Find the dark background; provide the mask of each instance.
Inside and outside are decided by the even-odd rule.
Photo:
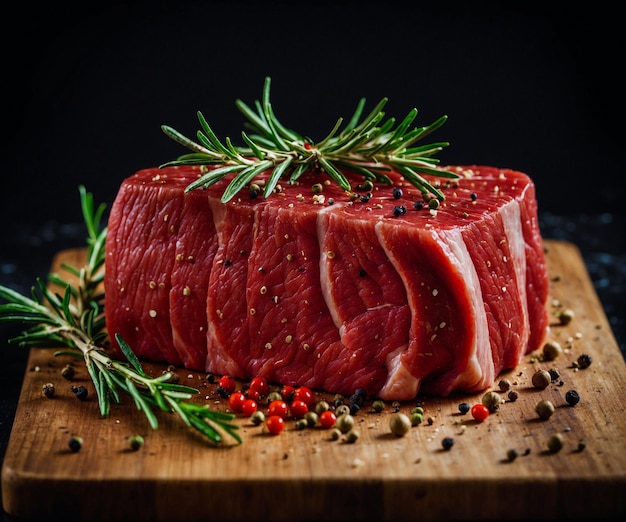
[[[198,126],[196,111],[202,111],[220,138],[230,136],[238,144],[244,118],[234,105],[237,97],[249,103],[260,98],[265,76],[272,76],[272,105],[280,121],[302,134],[321,140],[339,116],[350,117],[360,97],[367,97],[369,107],[388,96],[387,115],[402,119],[414,106],[420,111],[415,124],[426,125],[445,113],[450,119],[431,139],[452,143],[438,156],[443,164],[484,164],[522,170],[535,179],[543,236],[577,243],[622,351],[626,354],[624,325],[626,280],[626,204],[623,179],[623,58],[621,16],[598,1],[582,10],[506,2],[432,2],[425,5],[388,2],[157,2],[113,3],[100,7],[71,8],[51,2],[35,8],[24,2],[2,17],[0,36],[2,55],[2,176],[0,180],[0,283],[26,293],[37,277],[44,277],[55,251],[85,244],[77,187],[82,184],[109,208],[123,179],[141,168],[157,166],[187,151],[162,134],[161,123],[194,137]],[[21,329],[15,325],[0,325],[0,459],[4,453],[25,368],[27,351],[5,341]]]

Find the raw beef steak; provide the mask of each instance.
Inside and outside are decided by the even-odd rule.
[[[122,335],[139,357],[245,379],[260,375],[275,383],[306,386],[349,395],[358,388],[387,400],[410,400],[421,392],[443,396],[455,391],[480,391],[490,386],[501,371],[516,366],[523,355],[540,347],[548,331],[547,308],[548,280],[537,215],[534,183],[526,174],[510,170],[476,166],[453,168],[461,178],[440,184],[447,200],[432,210],[419,191],[392,173],[393,186],[378,185],[369,193],[359,192],[359,179],[350,179],[355,192],[346,193],[321,173],[306,173],[295,186],[286,182],[268,199],[243,191],[226,205],[220,201],[227,179],[205,190],[184,191],[203,171],[199,166],[141,170],[123,182],[109,216],[106,252],[105,305],[108,333]]]

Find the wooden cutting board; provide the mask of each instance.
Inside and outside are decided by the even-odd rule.
[[[79,365],[74,382],[67,382],[59,373],[68,360],[52,356],[52,350],[32,349],[2,470],[2,491],[6,513],[27,519],[169,521],[246,520],[328,520],[533,519],[560,518],[619,519],[626,513],[626,425],[625,400],[626,366],[577,248],[568,242],[546,241],[551,285],[550,312],[569,307],[576,316],[567,326],[552,325],[550,336],[566,349],[553,363],[534,360],[530,355],[514,370],[502,375],[510,379],[520,398],[506,402],[482,424],[458,412],[459,402],[479,403],[482,393],[441,398],[419,397],[430,421],[414,427],[401,439],[389,433],[388,422],[392,412],[391,404],[380,414],[366,407],[356,416],[360,437],[356,443],[330,439],[330,431],[317,428],[295,430],[293,420],[282,434],[271,436],[245,418],[238,418],[243,444],[213,447],[173,415],[160,415],[158,431],[151,430],[142,414],[127,402],[113,408],[110,417],[101,418],[86,370]],[[180,369],[180,382],[200,389],[199,399],[217,409],[225,409],[203,374]],[[540,392],[531,385],[531,375],[539,368],[559,367],[561,379]],[[54,270],[63,262],[81,266],[83,250],[62,251],[54,260]],[[533,409],[540,399],[551,399],[557,410],[549,420],[540,420]],[[558,432],[564,436],[564,448],[555,454],[547,451],[548,436]],[[80,403],[70,390],[70,385],[84,384],[91,392],[91,399]],[[67,448],[70,435],[79,435],[85,440],[81,452],[73,453]],[[138,451],[129,450],[128,437],[135,434],[145,436],[145,445]],[[53,382],[58,390],[54,399],[44,398],[41,389],[45,382]],[[582,371],[573,364],[581,354],[591,355],[592,365]],[[564,396],[572,388],[582,397],[577,406],[567,406]],[[166,366],[146,363],[144,369],[155,376]],[[452,437],[455,445],[447,451],[441,447],[443,437]],[[516,449],[520,456],[512,462],[506,458],[508,449]],[[402,411],[409,411],[414,404],[401,404]]]

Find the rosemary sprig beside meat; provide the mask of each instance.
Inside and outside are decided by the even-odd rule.
[[[78,282],[73,284],[58,274],[50,274],[49,282],[65,290],[60,293],[55,292],[39,278],[28,297],[0,284],[0,299],[7,301],[0,304],[0,322],[25,324],[29,328],[8,342],[27,347],[65,348],[54,355],[71,355],[83,358],[97,394],[101,416],[109,416],[112,401],[119,404],[123,392],[131,397],[138,410],[142,411],[153,429],[158,429],[157,411],[176,413],[189,426],[199,431],[214,443],[221,443],[225,432],[241,444],[237,425],[230,423],[235,415],[212,410],[208,406],[189,401],[199,390],[172,382],[172,374],[168,371],[157,377],[147,375],[130,347],[120,336],[116,338],[127,361],[112,359],[103,348],[106,337],[104,313],[104,295],[100,290],[104,275],[106,227],[99,226],[105,206],[94,207],[92,195],[80,186],[82,211],[88,234],[86,264],[82,267],[63,266]]]
[[[277,119],[270,101],[270,77],[265,79],[262,100],[255,102],[254,109],[239,99],[235,103],[247,119],[245,125],[252,133],[242,132],[241,136],[246,146],[237,148],[228,137],[222,143],[200,111],[197,115],[202,129],[197,132],[197,143],[169,126],[161,125],[165,134],[192,151],[160,166],[187,165],[211,165],[216,166],[187,187],[187,191],[208,187],[220,181],[230,174],[236,173],[223,193],[222,201],[227,202],[262,172],[271,171],[263,192],[264,198],[270,196],[281,179],[288,179],[292,184],[305,172],[311,169],[323,171],[344,190],[351,191],[351,185],[344,172],[349,171],[367,180],[391,184],[385,173],[393,169],[423,193],[443,201],[445,197],[442,191],[426,179],[423,175],[457,179],[458,174],[436,167],[439,161],[431,156],[450,144],[442,142],[418,146],[413,145],[440,127],[448,119],[444,115],[428,126],[410,128],[418,113],[415,108],[396,126],[395,118],[385,119],[384,108],[388,100],[384,97],[366,117],[362,118],[366,100],[362,98],[347,125],[340,131],[344,119],[339,118],[330,133],[318,143],[287,128]]]

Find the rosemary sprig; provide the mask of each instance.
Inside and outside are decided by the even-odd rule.
[[[169,382],[173,375],[168,371],[157,377],[147,375],[130,347],[120,336],[116,338],[128,362],[113,359],[101,348],[106,338],[104,315],[104,295],[100,290],[104,275],[106,227],[101,229],[100,222],[105,206],[94,207],[92,195],[81,185],[80,190],[82,210],[88,233],[86,266],[79,268],[63,265],[78,281],[75,286],[57,274],[50,274],[49,281],[65,289],[61,294],[54,292],[38,278],[29,298],[0,284],[0,298],[7,302],[0,304],[0,322],[19,322],[30,327],[8,342],[22,346],[61,347],[70,349],[58,351],[54,355],[71,355],[83,358],[96,391],[101,416],[109,416],[111,401],[117,403],[121,401],[120,391],[130,395],[138,409],[144,413],[151,427],[157,430],[158,422],[155,410],[175,413],[189,426],[193,427],[215,444],[223,441],[221,432],[225,432],[241,443],[237,425],[230,423],[234,415],[211,410],[208,406],[188,401],[199,391],[194,388]]]
[[[362,118],[366,99],[360,100],[353,115],[341,132],[343,119],[339,118],[330,133],[317,143],[283,126],[276,117],[270,101],[270,77],[265,79],[262,101],[255,101],[254,109],[240,100],[235,101],[237,106],[247,119],[245,125],[252,133],[242,132],[241,136],[246,146],[234,146],[228,137],[222,143],[206,120],[201,112],[197,113],[201,128],[197,133],[197,143],[167,125],[162,125],[163,133],[192,151],[160,166],[182,165],[212,165],[217,166],[186,187],[187,191],[211,186],[230,174],[236,173],[222,194],[222,201],[226,203],[263,171],[272,171],[264,190],[264,197],[271,195],[280,178],[287,178],[292,184],[308,169],[321,169],[344,190],[351,191],[351,184],[342,171],[348,170],[367,179],[383,183],[390,183],[385,173],[394,169],[424,194],[432,194],[441,201],[445,200],[444,193],[425,178],[424,174],[453,179],[459,178],[457,174],[436,167],[439,161],[432,156],[450,144],[442,142],[419,146],[413,145],[440,127],[448,118],[444,115],[426,127],[410,128],[419,111],[413,109],[397,126],[394,118],[385,119],[384,107],[388,98],[383,98],[368,115]]]

